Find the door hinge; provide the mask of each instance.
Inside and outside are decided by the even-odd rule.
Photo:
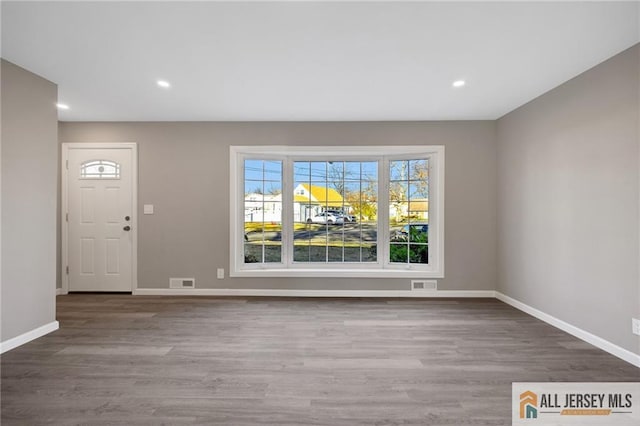
[[[68,276],[69,272],[69,266],[66,266],[66,273]]]
[[[65,166],[68,171],[69,166],[68,168],[68,160],[65,161]]]
[[[70,221],[69,220],[69,214],[67,213],[65,214],[66,222]]]

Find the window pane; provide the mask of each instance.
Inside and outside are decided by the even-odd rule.
[[[413,201],[417,201],[424,200],[428,198],[428,187],[426,181],[419,182],[411,181],[409,185],[408,192],[408,198]]]
[[[428,159],[419,159],[415,160],[409,160],[409,174],[412,180],[418,180],[420,181],[428,179]]]
[[[244,165],[244,263],[278,263],[282,261],[282,162],[278,161],[256,160],[245,160]]]
[[[339,161],[296,161],[293,166],[294,178],[293,214],[294,218],[294,262],[376,262],[377,220],[377,162]]]
[[[310,162],[310,167],[311,169],[310,174],[312,182],[326,182],[327,178],[327,162]]]
[[[255,201],[256,197],[264,193],[263,181],[251,180],[245,180],[245,199],[253,197]]]
[[[328,227],[328,233],[327,237],[328,243],[328,262],[344,262],[344,247],[345,243],[344,238],[345,237],[344,228],[343,224],[339,224]]]
[[[294,243],[294,254],[293,258],[294,262],[309,262],[310,256],[310,246],[307,244],[300,244]]]
[[[408,196],[408,181],[392,181],[389,186],[389,192],[390,190],[389,197],[391,202],[398,202],[407,201],[409,197]]]
[[[264,181],[264,193],[269,199],[269,195],[273,199],[277,198],[278,201],[281,201],[282,187],[282,183],[279,181]]]
[[[409,162],[404,160],[398,161],[390,161],[390,181],[408,181],[408,174]]]
[[[347,182],[360,182],[361,178],[361,168],[363,163],[359,162],[344,162],[344,180]]]
[[[310,162],[299,161],[294,163],[294,181],[298,181],[305,182],[310,181],[311,174]]]
[[[282,165],[280,161],[264,161],[264,181],[272,181],[281,182],[282,178]]]
[[[393,263],[408,263],[408,246],[405,244],[398,244],[392,242],[390,245],[390,257],[389,261]]]
[[[263,181],[263,176],[264,160],[245,160],[244,169],[245,173],[244,180],[248,180]]]
[[[347,262],[361,262],[362,260],[362,247],[358,246],[348,246],[344,248],[344,261]]]
[[[410,244],[409,249],[410,254],[409,259],[410,263],[428,264],[428,244]]]

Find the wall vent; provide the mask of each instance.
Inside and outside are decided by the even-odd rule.
[[[170,278],[170,288],[195,288],[195,279],[193,278]]]
[[[411,280],[411,290],[414,291],[437,291],[437,281],[435,280]]]

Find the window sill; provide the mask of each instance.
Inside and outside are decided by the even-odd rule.
[[[432,270],[418,270],[384,269],[373,268],[365,269],[323,269],[319,268],[313,269],[264,269],[230,270],[230,277],[286,277],[333,278],[440,278],[444,278],[444,272]]]

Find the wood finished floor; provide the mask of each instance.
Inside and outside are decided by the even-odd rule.
[[[510,425],[511,383],[515,381],[640,381],[640,370],[614,357],[494,299],[310,299],[178,297],[150,297],[123,295],[80,294],[57,297],[60,330],[1,355],[1,425],[104,425],[108,424],[147,425],[217,424],[240,425]]]

